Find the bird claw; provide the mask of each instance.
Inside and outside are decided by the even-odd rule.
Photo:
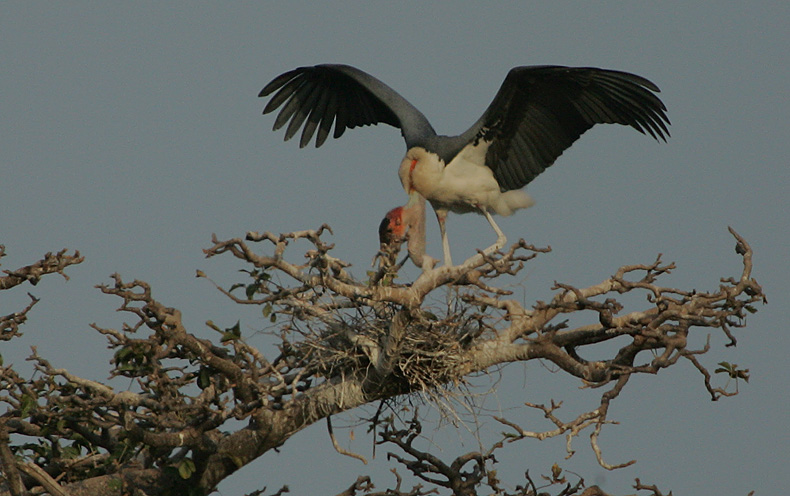
[[[503,235],[501,235],[493,245],[490,246],[481,252],[486,255],[490,255],[490,254],[498,251],[505,247],[507,242],[507,238]]]

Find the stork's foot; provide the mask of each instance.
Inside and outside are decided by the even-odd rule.
[[[489,255],[504,248],[507,242],[507,239],[505,235],[500,235],[495,243],[482,251],[485,255]]]
[[[508,239],[503,235],[498,237],[496,243],[483,250],[479,250],[478,253],[465,260],[461,265],[462,266],[474,267],[479,265],[483,262],[485,258],[505,247]]]
[[[505,247],[507,241],[506,237],[502,231],[498,226],[489,212],[483,207],[479,207],[481,211],[486,218],[497,235],[497,242],[484,250],[483,249],[483,254],[488,255]]]

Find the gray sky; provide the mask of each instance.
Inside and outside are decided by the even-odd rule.
[[[250,230],[282,232],[331,224],[336,256],[352,262],[355,275],[362,276],[377,248],[376,228],[385,211],[406,201],[396,174],[405,147],[397,131],[386,126],[353,130],[317,150],[282,142],[282,132],[271,133],[272,116],[262,116],[258,92],[272,77],[297,66],[328,62],[353,64],[384,80],[422,110],[441,134],[459,134],[481,115],[511,66],[539,64],[591,65],[635,72],[659,84],[672,122],[670,142],[663,145],[619,125],[593,128],[527,189],[538,204],[499,223],[508,237],[554,248],[525,269],[515,290],[523,300],[549,299],[552,280],[587,286],[608,277],[622,264],[651,262],[659,252],[679,267],[664,283],[681,288],[716,289],[719,278],[738,274],[741,266],[726,226],[733,226],[755,249],[755,274],[771,301],[750,318],[736,349],[723,349],[724,338],[714,333],[706,365],[727,359],[751,370],[752,378],[737,397],[710,402],[701,377],[689,364],[637,380],[615,403],[609,416],[621,422],[605,430],[600,442],[609,463],[638,459],[629,469],[608,473],[596,465],[584,435],[576,441],[577,455],[562,464],[613,492],[627,492],[635,476],[678,494],[773,494],[790,484],[785,458],[790,449],[787,334],[783,308],[788,296],[788,155],[790,3],[784,2],[681,2],[408,3],[374,2],[189,3],[169,2],[5,2],[0,13],[0,241],[9,251],[2,268],[13,269],[60,248],[79,249],[88,260],[68,271],[71,281],[50,277],[37,286],[2,295],[0,313],[11,313],[26,304],[28,290],[42,299],[25,327],[25,338],[3,345],[4,362],[22,366],[32,344],[55,364],[95,379],[105,379],[110,352],[89,325],[120,326],[119,302],[93,288],[114,273],[151,282],[156,298],[183,311],[189,329],[204,336],[206,319],[229,326],[239,319],[249,340],[269,352],[267,339],[251,334],[267,325],[257,309],[239,309],[194,275],[198,268],[224,284],[241,280],[231,258],[204,260],[201,249],[210,246],[210,236],[236,237]],[[323,425],[301,432],[277,454],[270,453],[220,488],[225,495],[288,483],[294,494],[333,494],[346,488],[359,473],[373,474],[379,489],[394,483],[382,451],[370,467],[333,453]],[[506,368],[497,396],[486,406],[565,399],[568,419],[595,398],[536,363]],[[518,484],[524,469],[545,473],[554,461],[563,462],[564,440],[516,443],[500,456],[504,480]],[[447,224],[454,256],[460,260],[493,242],[493,235],[482,217],[452,215]],[[446,458],[475,444],[446,430],[434,438]],[[438,258],[441,252],[435,221],[429,218],[429,251]],[[359,428],[352,448],[370,457],[370,438]],[[519,412],[513,418],[538,429],[540,419]],[[494,433],[502,429],[490,423],[482,427]]]

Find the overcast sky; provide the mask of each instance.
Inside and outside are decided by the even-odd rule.
[[[790,2],[528,2],[449,3],[339,2],[222,3],[138,2],[3,2],[0,12],[0,241],[8,250],[2,269],[14,269],[60,248],[80,249],[87,261],[68,270],[70,281],[54,277],[2,296],[0,315],[19,310],[27,303],[26,290],[42,298],[24,328],[25,336],[1,347],[5,362],[22,366],[32,344],[55,365],[102,381],[111,354],[89,323],[119,327],[124,317],[114,312],[120,302],[93,289],[113,272],[152,283],[155,298],[182,310],[189,330],[206,336],[205,320],[229,326],[241,319],[244,334],[267,353],[272,350],[265,338],[253,334],[268,323],[257,310],[237,307],[195,274],[196,268],[225,283],[238,282],[240,265],[229,259],[204,260],[202,250],[210,245],[211,232],[229,239],[251,230],[280,232],[332,225],[336,256],[352,263],[354,275],[363,276],[377,248],[376,228],[385,211],[406,201],[396,173],[405,148],[397,130],[384,126],[353,130],[319,148],[302,149],[272,131],[273,116],[261,116],[260,89],[276,75],[298,66],[329,62],[353,64],[384,80],[422,110],[441,134],[461,133],[483,113],[511,66],[541,64],[589,65],[635,72],[659,84],[673,126],[667,145],[620,126],[600,126],[589,132],[527,188],[538,204],[499,223],[509,238],[554,248],[526,268],[515,290],[525,302],[550,299],[552,280],[583,286],[598,283],[624,264],[652,262],[659,252],[679,267],[664,284],[682,288],[717,289],[719,278],[738,275],[741,267],[727,225],[741,233],[755,248],[755,275],[770,299],[738,334],[739,346],[723,350],[723,336],[713,333],[707,366],[726,359],[752,371],[737,397],[710,402],[701,377],[689,363],[634,382],[612,407],[610,417],[621,423],[606,428],[600,442],[609,463],[639,460],[630,468],[610,473],[596,465],[584,435],[576,441],[577,455],[564,462],[564,440],[516,443],[500,456],[502,479],[517,484],[523,471],[546,472],[555,460],[615,493],[627,493],[635,476],[680,494],[777,494],[790,485],[786,454],[790,451],[787,321],[788,279],[790,65],[788,61]],[[302,431],[278,453],[269,453],[219,488],[226,495],[289,483],[294,494],[336,494],[353,482],[357,474],[372,474],[379,489],[395,483],[382,454],[368,467],[333,452],[323,424]],[[496,395],[512,404],[565,400],[568,419],[595,398],[537,363],[507,367]],[[460,261],[494,240],[484,218],[450,216],[448,227],[454,257]],[[436,435],[437,453],[449,460],[457,452],[458,437],[447,430]],[[370,439],[361,427],[351,448],[371,458]],[[435,220],[428,218],[430,254],[441,257]],[[539,418],[516,413],[514,419],[539,430]],[[351,423],[359,410],[337,421]],[[467,436],[461,449],[475,449]]]

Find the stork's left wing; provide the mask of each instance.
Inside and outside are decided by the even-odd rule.
[[[487,144],[486,161],[504,191],[521,188],[554,163],[557,157],[586,131],[596,124],[609,123],[628,125],[640,132],[649,134],[656,139],[667,140],[669,121],[664,104],[653,92],[659,92],[658,87],[645,78],[624,72],[594,68],[572,68],[560,66],[529,66],[515,68],[510,71],[493,101],[483,115],[462,137],[470,142]]]

